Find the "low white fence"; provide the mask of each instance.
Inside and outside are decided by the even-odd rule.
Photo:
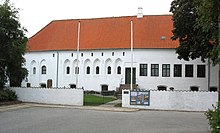
[[[38,103],[53,104],[72,105],[83,106],[83,93],[84,93],[83,89],[70,89],[58,88],[60,89],[52,88],[26,88],[14,87],[9,88],[14,91],[17,95],[19,100],[23,102],[31,102]]]
[[[149,97],[145,96],[147,101],[144,102],[150,105],[133,104],[135,103],[131,101],[130,102],[131,98],[135,99],[131,96],[131,91],[127,90],[123,90],[122,93],[122,107],[134,108],[145,109],[165,110],[170,110],[189,111],[206,111],[209,109],[213,109],[212,105],[216,105],[216,104],[218,100],[218,93],[216,92],[202,92],[182,91],[161,91],[153,90],[149,91]],[[137,98],[139,98],[138,95]]]

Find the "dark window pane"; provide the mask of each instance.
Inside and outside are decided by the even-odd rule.
[[[151,64],[151,76],[159,76],[159,64]]]
[[[205,65],[197,65],[197,77],[205,77],[206,69],[205,70]]]
[[[170,77],[170,65],[168,64],[163,64],[162,67],[162,77]]]
[[[185,77],[193,77],[193,65],[185,65]]]
[[[174,67],[174,77],[182,77],[182,65],[178,64],[175,64]]]
[[[140,64],[140,76],[147,76],[147,64]]]

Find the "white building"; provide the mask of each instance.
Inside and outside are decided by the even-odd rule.
[[[25,56],[26,62],[26,67],[29,71],[28,80],[22,82],[24,86],[38,87],[42,86],[53,87],[82,87],[86,90],[91,90],[100,91],[104,89],[114,90],[122,84],[131,84],[131,66],[133,65],[133,81],[139,88],[148,89],[167,89],[174,88],[174,90],[217,90],[218,86],[218,67],[209,66],[207,62],[201,62],[200,59],[190,61],[178,60],[174,49],[178,46],[178,41],[171,41],[172,32],[171,32],[173,24],[171,19],[171,15],[155,15],[150,16],[139,16],[138,18],[134,16],[90,19],[72,20],[63,20],[53,21],[28,40],[28,51]],[[131,30],[133,34],[133,56],[131,54]],[[131,28],[131,19],[133,23],[133,28]],[[133,57],[133,63],[131,61]],[[77,73],[77,67],[79,71]]]

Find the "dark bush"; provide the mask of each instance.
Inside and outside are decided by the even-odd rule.
[[[215,108],[212,110],[210,109],[206,112],[205,113],[206,116],[209,121],[209,124],[211,129],[211,133],[220,133],[220,102],[219,104],[218,102],[217,107],[213,106]]]
[[[7,89],[5,90],[0,90],[0,102],[5,101],[16,101],[17,99],[17,95],[15,94],[16,93],[11,90]]]

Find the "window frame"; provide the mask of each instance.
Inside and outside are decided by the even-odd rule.
[[[140,70],[139,75],[142,76],[148,76],[148,64],[140,64]]]
[[[162,64],[162,77],[170,77],[170,64]]]
[[[117,69],[117,73],[118,75],[122,74],[121,70],[121,66],[118,66]]]
[[[100,67],[98,66],[96,66],[96,72],[95,72],[97,75],[100,74]]]
[[[70,73],[70,67],[68,65],[66,68],[66,74],[69,75]]]
[[[159,77],[159,64],[151,64],[151,76],[154,77]]]
[[[107,74],[110,75],[111,73],[111,66],[108,66],[107,69]]]
[[[33,73],[31,74],[35,75],[36,73],[36,67],[33,67]]]
[[[172,76],[177,77],[182,77],[182,64],[174,64],[174,69],[173,67],[174,72],[173,73],[174,75]]]
[[[186,64],[185,67],[185,77],[194,77],[194,65],[192,64]]]
[[[44,64],[41,68],[41,73],[42,75],[46,75],[47,73],[47,69],[45,65]]]
[[[200,78],[205,78],[206,76],[206,65],[197,65],[197,77]]]
[[[86,70],[86,74],[89,75],[91,70],[89,65],[88,67],[87,65]]]

